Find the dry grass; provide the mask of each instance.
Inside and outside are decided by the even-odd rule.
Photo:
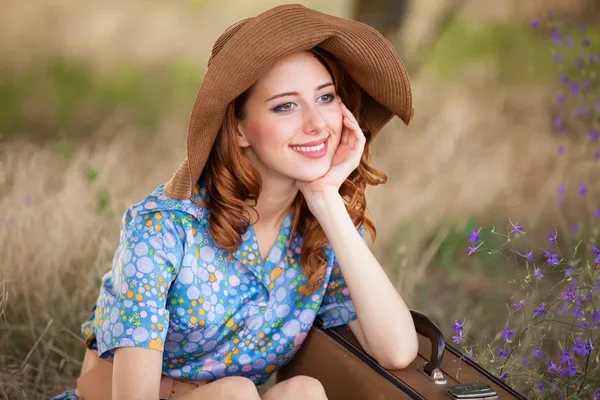
[[[39,145],[26,141],[0,144],[0,395],[8,399],[44,399],[74,384],[83,350],[77,330],[95,299],[101,275],[108,270],[118,239],[118,226],[123,211],[169,177],[182,159],[186,122],[183,118],[165,116],[156,136],[150,137],[133,126],[124,128],[118,115],[96,128],[90,140],[78,146],[69,161],[51,145]],[[437,244],[425,240],[448,216],[461,220],[473,215],[486,219],[492,209],[496,218],[520,218],[524,225],[545,224],[554,213],[553,194],[567,166],[553,157],[558,143],[551,135],[547,113],[548,91],[530,87],[502,88],[495,80],[494,71],[487,65],[472,65],[456,83],[442,89],[425,75],[415,78],[414,87],[417,115],[410,128],[401,127],[396,120],[382,132],[374,147],[374,164],[389,174],[389,185],[370,191],[370,207],[378,229],[377,257],[386,265],[408,303],[412,304],[424,282],[440,293],[424,312],[449,324],[453,318],[484,313],[486,309],[470,310],[468,302],[490,299],[490,291],[502,297],[494,300],[501,306],[508,293],[491,281],[481,285],[481,275],[459,284],[464,295],[457,296],[445,273],[431,271],[431,255]],[[94,4],[69,0],[33,3],[0,0],[0,57],[10,58],[12,66],[24,65],[54,53],[91,61],[100,72],[116,68],[124,59],[147,65],[183,55],[203,66],[215,37],[232,22],[282,1],[241,2],[237,1],[119,2],[112,0]],[[410,221],[420,221],[419,227],[402,240],[403,264],[394,264],[398,251],[397,226]],[[301,2],[338,15],[348,15],[350,2],[343,0],[327,2]],[[110,194],[109,207],[101,211],[97,211],[98,193],[104,189]],[[93,183],[84,177],[84,170],[91,167],[100,171]]]
[[[184,140],[172,140],[165,134],[151,141],[141,132],[121,132],[117,139],[109,143],[91,143],[78,149],[72,160],[67,161],[56,151],[26,143],[1,144],[0,170],[7,171],[0,182],[0,226],[0,271],[3,287],[1,301],[6,313],[0,324],[0,366],[2,387],[6,398],[43,398],[73,384],[78,368],[82,347],[78,335],[78,326],[85,318],[97,294],[100,276],[108,269],[118,241],[119,222],[125,207],[136,202],[169,176],[181,157],[176,144]],[[110,206],[101,212],[97,210],[98,192],[106,187],[110,195]],[[89,182],[82,172],[91,165],[101,172],[95,182]],[[182,131],[182,126],[172,125],[164,130]]]

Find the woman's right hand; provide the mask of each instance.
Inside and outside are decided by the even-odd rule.
[[[163,357],[162,352],[153,349],[134,347],[125,347],[115,349],[113,364],[112,387],[112,400],[158,400],[159,396]]]

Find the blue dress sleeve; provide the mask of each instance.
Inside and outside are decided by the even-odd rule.
[[[334,327],[347,324],[357,319],[356,313],[349,289],[346,285],[341,269],[332,250],[333,263],[331,275],[317,316],[322,320],[324,328]],[[362,227],[359,232],[365,241],[363,228]]]
[[[100,358],[111,358],[115,347],[136,347],[149,348],[162,351],[169,324],[169,312],[166,307],[166,302],[168,291],[178,272],[183,256],[183,241],[171,216],[165,211],[156,211],[134,216],[129,209],[124,215],[121,226],[120,242],[113,259],[112,270],[105,275],[99,297],[94,310],[94,315],[87,327],[87,340],[95,339]]]

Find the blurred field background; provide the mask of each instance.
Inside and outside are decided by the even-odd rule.
[[[7,399],[44,399],[74,385],[83,352],[78,330],[96,297],[101,276],[108,268],[118,241],[119,222],[124,210],[169,178],[184,156],[187,119],[214,41],[228,25],[283,2],[270,0],[74,1],[0,1],[0,395]],[[409,128],[394,119],[373,144],[374,164],[388,173],[389,184],[369,191],[369,207],[378,229],[375,253],[410,306],[430,316],[450,338],[452,321],[466,317],[472,335],[483,340],[502,330],[511,293],[511,266],[466,257],[466,233],[481,225],[518,220],[530,232],[524,245],[538,249],[547,238],[547,231],[559,222],[563,228],[588,217],[592,205],[574,201],[579,181],[594,182],[591,172],[599,170],[580,156],[591,149],[579,138],[560,136],[552,126],[559,73],[548,49],[548,40],[530,27],[531,18],[546,15],[548,8],[565,21],[588,22],[587,34],[595,47],[600,41],[599,7],[594,1],[522,0],[424,0],[403,2],[338,0],[298,2],[341,17],[361,19],[384,32],[405,59],[412,78],[416,115]],[[570,182],[565,208],[555,205],[558,185]],[[556,157],[560,144],[568,149],[565,157]],[[598,195],[598,183],[587,190]]]

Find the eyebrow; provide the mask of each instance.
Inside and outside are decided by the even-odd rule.
[[[299,95],[299,93],[297,92],[285,92],[273,96],[266,100],[267,102],[273,100],[277,98],[293,95]],[[333,83],[331,82],[317,86],[316,91],[317,91],[329,86],[333,86]]]

